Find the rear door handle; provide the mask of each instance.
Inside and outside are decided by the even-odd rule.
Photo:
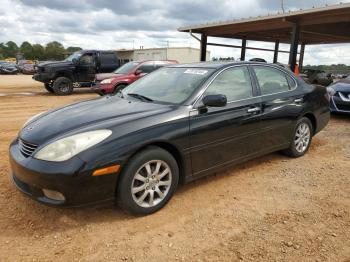
[[[294,102],[297,103],[303,103],[303,98],[297,98],[299,99],[295,99]]]
[[[259,107],[253,107],[255,108],[251,108],[246,111],[249,113],[254,113],[262,111],[261,110],[261,108]]]

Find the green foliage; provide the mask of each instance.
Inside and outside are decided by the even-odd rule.
[[[8,58],[14,58],[18,55],[22,55],[25,59],[34,60],[62,60],[68,55],[72,53],[83,49],[79,47],[68,47],[66,50],[61,43],[55,41],[48,43],[45,47],[39,44],[32,44],[27,41],[23,42],[19,48],[16,43],[12,41],[5,43],[0,43],[0,60]]]
[[[350,66],[348,66],[344,64],[333,64],[331,65],[308,65],[304,66],[304,69],[313,69],[322,70],[328,73],[338,73],[345,74],[350,72]]]
[[[74,52],[82,50],[82,48],[78,47],[68,47],[66,50],[67,53],[70,54],[74,53]]]
[[[25,58],[28,59],[33,59],[32,52],[33,52],[33,48],[31,44],[29,42],[25,41],[25,43],[24,41],[20,47],[20,51]]]
[[[32,47],[32,54],[30,59],[35,60],[45,60],[46,58],[45,48],[42,45],[38,44],[34,44]]]
[[[10,41],[5,44],[1,43],[0,48],[1,49],[0,52],[3,56],[4,58],[11,57],[15,57],[19,50],[19,49],[16,43],[12,41]]]
[[[46,57],[55,60],[63,60],[65,57],[65,50],[62,44],[56,41],[54,41],[49,43],[48,43],[45,48],[46,53]]]

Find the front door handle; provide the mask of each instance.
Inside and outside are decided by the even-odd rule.
[[[303,103],[304,99],[303,101],[303,98],[297,98],[299,99],[295,99],[294,102],[298,104]]]
[[[251,108],[246,111],[249,113],[254,113],[262,111],[261,110],[261,108],[259,107],[253,107],[255,108]]]

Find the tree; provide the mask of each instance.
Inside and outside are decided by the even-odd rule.
[[[34,44],[32,47],[32,58],[30,59],[37,60],[44,60],[46,58],[45,55],[45,50],[43,46],[39,44]]]
[[[56,41],[54,41],[47,44],[45,50],[46,55],[46,59],[61,60],[63,60],[65,56],[65,50],[62,44]]]
[[[24,41],[20,47],[20,51],[23,55],[25,59],[35,59],[35,57],[33,57],[33,48],[31,44],[29,42],[25,41],[25,43]]]
[[[5,45],[2,43],[0,43],[0,59],[4,59],[5,57]]]
[[[67,53],[70,54],[74,53],[74,52],[82,50],[82,48],[78,47],[68,47],[66,50]]]
[[[5,57],[16,57],[17,53],[18,53],[19,49],[16,43],[12,41],[8,41],[5,45]]]

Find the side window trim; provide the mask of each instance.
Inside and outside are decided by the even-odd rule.
[[[155,69],[155,63],[153,62],[146,62],[141,64],[136,68],[135,72],[136,70],[140,70],[141,67],[146,66],[146,67],[148,66],[152,66],[152,71],[145,73],[147,74],[153,72]]]
[[[195,100],[192,104],[192,108],[195,109],[200,105],[201,100],[203,97],[203,95],[205,92],[220,73],[230,68],[242,67],[244,66],[248,68],[249,71],[249,65],[231,65],[233,66],[226,67],[215,73],[211,76],[209,80],[206,81],[203,85],[202,89]],[[251,98],[241,100],[233,101],[236,102],[252,99],[254,99],[258,97],[260,97],[253,94],[253,97]],[[227,104],[234,103],[232,102],[228,102]],[[253,86],[253,81],[252,84]],[[251,80],[252,82],[252,79]]]
[[[298,88],[298,84],[294,77],[290,76],[292,75],[288,73],[281,69],[274,66],[269,65],[253,64],[251,65],[250,65],[253,75],[254,73],[254,78],[256,86],[260,95],[257,97],[262,97],[274,95],[278,94],[291,92],[297,89]],[[272,68],[281,72],[284,76],[285,77],[289,87],[291,89],[284,91],[268,94],[262,94],[260,85],[259,84],[254,67],[260,67],[265,67]],[[291,87],[287,77],[289,77],[294,83],[294,87]]]
[[[204,94],[211,85],[217,78],[219,76],[224,72],[230,69],[235,68],[245,68],[249,74],[250,84],[251,85],[252,97],[250,97],[242,99],[233,100],[227,101],[227,104],[229,104],[241,101],[248,100],[256,98],[255,93],[253,80],[248,66],[246,65],[237,65],[233,66],[227,67],[223,69],[216,73],[205,87],[203,91],[200,95],[199,98],[194,104],[198,103],[196,102],[202,99]]]

